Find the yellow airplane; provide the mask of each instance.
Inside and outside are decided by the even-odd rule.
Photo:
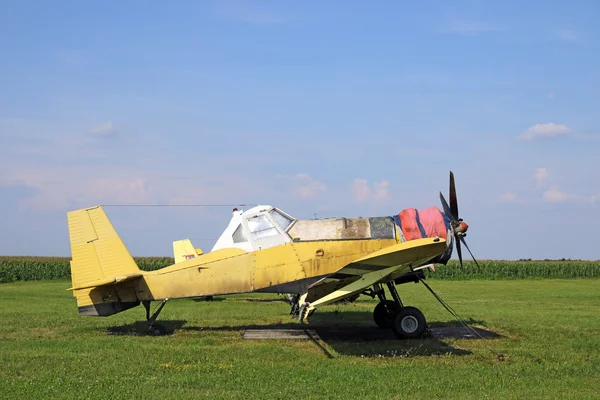
[[[298,220],[273,206],[257,206],[245,211],[234,209],[230,222],[209,253],[195,248],[188,239],[173,242],[175,264],[155,271],[140,270],[100,205],[67,213],[72,256],[71,265],[72,291],[77,301],[79,316],[109,316],[143,304],[150,332],[157,335],[165,333],[165,328],[155,322],[168,299],[202,297],[253,292],[291,294],[292,313],[303,323],[316,308],[361,294],[379,298],[373,314],[375,323],[382,328],[391,328],[399,338],[421,337],[426,328],[426,319],[420,310],[403,304],[396,289],[397,284],[416,282],[424,278],[423,269],[438,264],[446,264],[451,257],[454,241],[462,264],[460,241],[467,246],[463,238],[469,226],[459,219],[453,172],[450,172],[450,207],[440,192],[443,212],[434,206],[420,211],[410,207],[395,216],[367,218],[333,218],[309,220]],[[162,302],[156,312],[150,316],[150,305],[153,300]],[[387,284],[392,299],[387,299],[382,285]]]

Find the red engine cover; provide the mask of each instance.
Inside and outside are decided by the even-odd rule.
[[[434,206],[419,211],[414,208],[406,209],[399,213],[396,221],[400,226],[406,240],[411,240],[430,237],[439,237],[447,240],[447,226],[441,211]]]

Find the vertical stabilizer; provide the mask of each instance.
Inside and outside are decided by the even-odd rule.
[[[112,281],[122,281],[142,275],[140,270],[112,225],[102,207],[97,207],[68,212],[68,222],[72,257],[71,264],[71,277],[74,295],[77,299],[80,314],[89,315],[110,315],[139,304],[133,290],[129,290],[124,295],[118,291],[123,288],[116,285],[106,285]]]

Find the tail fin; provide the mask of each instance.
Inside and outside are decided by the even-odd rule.
[[[142,277],[142,273],[116,232],[102,208],[97,207],[68,212],[68,222],[72,257],[71,264],[71,274],[73,294],[76,298],[80,315],[97,315],[101,316],[114,314],[140,304],[132,283],[122,283]]]
[[[203,254],[202,249],[195,249],[190,240],[186,238],[185,240],[181,240],[173,242],[174,259],[175,263],[177,263],[185,261]]]

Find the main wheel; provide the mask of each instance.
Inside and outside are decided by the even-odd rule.
[[[384,302],[379,302],[375,308],[373,313],[373,317],[375,322],[379,327],[384,329],[392,327],[393,322],[398,309],[394,301],[388,300]]]
[[[409,307],[403,307],[395,316],[392,327],[397,336],[402,339],[407,339],[421,337],[426,329],[426,319],[422,312],[418,308],[407,306]]]

